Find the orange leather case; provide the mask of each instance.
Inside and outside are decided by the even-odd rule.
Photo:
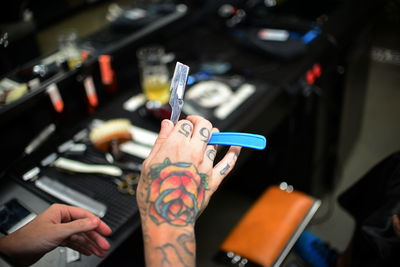
[[[228,252],[233,252],[254,262],[263,266],[273,266],[278,257],[286,246],[313,205],[315,199],[303,193],[295,191],[291,192],[283,191],[277,186],[273,186],[268,189],[263,194],[242,218],[238,224],[221,245],[221,250]]]

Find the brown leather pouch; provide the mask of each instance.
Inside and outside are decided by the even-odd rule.
[[[270,186],[242,218],[222,244],[220,249],[225,252],[232,252],[257,264],[264,266],[279,266],[287,255],[302,232],[313,216],[320,205],[320,201],[309,196],[301,192],[295,191],[290,192],[286,190],[282,190],[277,186]]]

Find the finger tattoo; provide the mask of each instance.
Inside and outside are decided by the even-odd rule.
[[[182,124],[180,130],[178,132],[182,134],[187,137],[189,137],[189,136],[193,129],[193,126],[190,124],[185,122],[185,123]]]
[[[226,175],[230,168],[231,168],[230,164],[228,164],[220,171],[220,175]]]
[[[203,138],[202,140],[203,142],[208,143],[210,136],[210,131],[206,128],[201,128],[200,130],[200,134]]]
[[[207,151],[206,154],[209,160],[210,159],[211,161],[215,161],[214,160],[216,156],[216,151],[217,150],[211,149]]]

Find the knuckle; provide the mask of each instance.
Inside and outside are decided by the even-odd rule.
[[[187,123],[189,124],[191,129],[189,130],[193,130],[193,128],[194,126],[192,122],[188,121]]]
[[[187,120],[183,120],[177,123],[176,131],[182,134],[186,137],[190,137],[193,131],[193,123]]]
[[[76,222],[79,228],[84,228],[85,227],[87,223],[83,220],[77,220]]]
[[[211,129],[212,127],[212,123],[208,120],[203,117],[202,117],[198,115],[191,115],[187,117],[188,120],[196,124],[197,125],[204,125]]]
[[[62,206],[63,208],[63,205],[58,203],[55,203],[51,205],[50,208],[51,209],[56,210],[61,208]]]
[[[211,127],[212,129],[212,125],[210,121],[202,117],[198,116],[196,118],[196,122],[199,124],[210,126],[211,126],[210,129]]]
[[[221,131],[217,128],[213,127],[211,131],[214,133],[214,132],[217,133]]]
[[[232,169],[235,165],[237,161],[237,157],[235,156],[234,155],[230,161],[230,165],[232,166]]]
[[[209,160],[214,161],[216,156],[216,150],[214,149],[209,149],[206,153],[206,154],[209,159]]]
[[[145,168],[148,166],[150,159],[149,158],[145,159],[142,163],[142,167]]]
[[[75,234],[74,234],[68,238],[73,242],[79,242],[81,239],[79,235]]]
[[[237,156],[235,154],[231,159],[230,163],[235,164],[237,160]]]
[[[145,172],[149,170],[151,165],[151,161],[149,160],[145,160],[142,164],[142,172]]]
[[[193,124],[190,120],[185,119],[178,121],[179,126],[180,125],[187,124],[191,126],[193,126]]]
[[[201,151],[193,150],[191,158],[193,163],[197,164],[201,163],[203,159],[203,155],[202,155]]]
[[[187,116],[187,119],[190,120],[198,120],[202,119],[202,117],[198,115],[191,115]]]
[[[213,128],[212,123],[210,121],[206,120],[203,122],[204,127],[205,127],[210,130]]]

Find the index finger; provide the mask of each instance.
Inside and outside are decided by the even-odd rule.
[[[70,206],[64,205],[60,205],[61,209],[60,210],[62,221],[68,220],[68,221],[85,218],[99,218],[93,214],[85,209],[77,207]],[[112,232],[111,228],[105,223],[100,219],[99,220],[99,224],[95,231],[101,234],[106,236],[111,234]]]

